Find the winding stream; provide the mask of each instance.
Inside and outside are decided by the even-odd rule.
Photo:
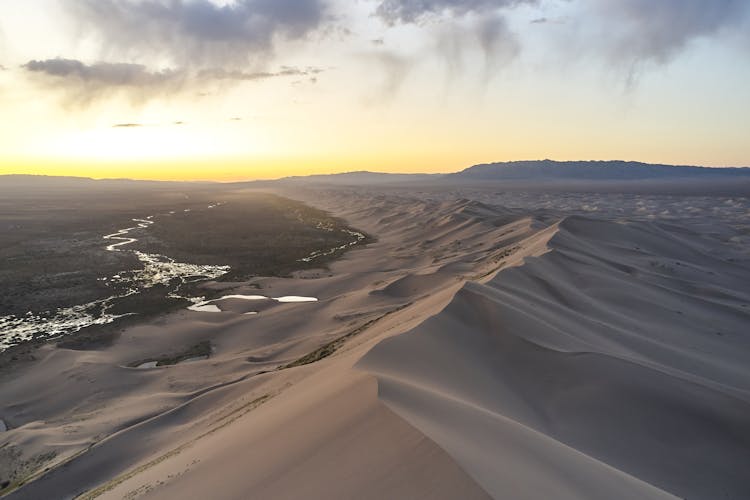
[[[124,271],[99,279],[118,292],[111,296],[88,303],[41,313],[28,312],[25,316],[0,316],[0,351],[29,340],[41,338],[51,338],[74,333],[89,326],[107,324],[129,314],[114,315],[110,311],[116,300],[131,296],[158,285],[173,286],[168,296],[174,298],[181,298],[178,293],[183,284],[219,278],[230,271],[230,266],[221,266],[201,265],[178,262],[166,256],[138,251],[123,248],[138,241],[130,232],[145,229],[155,223],[153,215],[145,218],[132,219],[136,224],[119,230],[114,233],[103,236],[104,240],[111,242],[105,249],[111,252],[130,252],[142,263],[143,268]]]
[[[142,264],[142,268],[122,271],[114,275],[98,278],[114,291],[111,296],[84,304],[39,313],[29,312],[22,316],[0,316],[0,352],[19,344],[35,339],[48,339],[74,333],[93,325],[109,324],[119,318],[138,313],[114,314],[110,311],[117,300],[131,296],[158,285],[170,287],[166,296],[175,299],[183,299],[193,303],[188,309],[200,312],[223,312],[214,302],[230,298],[242,298],[246,300],[270,300],[282,303],[315,302],[317,298],[292,296],[273,298],[262,296],[230,296],[206,301],[204,297],[184,297],[178,293],[184,284],[220,278],[231,270],[229,266],[202,265],[178,262],[171,258],[160,254],[152,254],[126,248],[139,240],[131,232],[146,229],[156,223],[153,215],[147,217],[130,219],[134,224],[102,237],[109,244],[104,248],[110,252],[131,252]],[[314,252],[299,261],[308,263],[358,244],[366,238],[365,234],[347,229],[340,230],[354,237],[353,241],[333,248]],[[316,228],[332,232],[336,230],[332,225],[319,223]],[[217,203],[207,207],[211,209],[221,205]],[[191,208],[183,211],[190,212]]]
[[[356,238],[355,240],[340,246],[338,246],[328,250],[315,251],[308,256],[299,260],[299,262],[303,262],[308,263],[322,257],[331,255],[337,252],[356,245],[362,242],[366,237],[363,233],[346,229],[342,229],[340,231]],[[335,230],[331,225],[325,225],[318,222],[317,228],[332,232]]]

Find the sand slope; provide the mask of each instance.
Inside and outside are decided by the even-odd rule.
[[[495,498],[662,498],[665,491],[686,498],[748,498],[750,492],[750,340],[747,328],[750,323],[750,273],[747,268],[711,255],[710,242],[687,230],[651,223],[619,223],[572,217],[560,223],[547,242],[549,252],[503,272],[485,284],[467,283],[446,309],[407,334],[389,339],[374,348],[357,366],[379,377],[380,399],[449,452]]]
[[[0,387],[0,415],[11,428],[0,436],[0,477],[23,478],[26,484],[12,492],[10,498],[66,498],[89,491],[118,495],[141,495],[158,487],[160,498],[174,490],[176,496],[208,486],[221,498],[241,497],[246,491],[264,491],[264,497],[284,497],[299,487],[318,497],[349,496],[356,491],[389,492],[398,497],[419,496],[455,498],[457,492],[478,498],[487,494],[455,464],[454,460],[417,430],[386,408],[377,398],[375,379],[370,377],[354,391],[344,389],[364,377],[350,366],[380,339],[406,331],[443,308],[465,280],[505,265],[500,258],[536,232],[528,217],[510,214],[507,227],[471,212],[476,204],[465,200],[434,204],[388,197],[378,200],[329,197],[330,204],[346,207],[334,210],[378,237],[378,242],[347,255],[328,270],[305,273],[293,278],[259,278],[250,284],[220,284],[223,295],[262,293],[269,296],[301,295],[320,298],[319,303],[259,305],[248,301],[222,301],[223,313],[180,311],[125,330],[114,345],[80,352],[47,345],[36,352],[39,360],[4,378]],[[201,342],[210,342],[213,351],[209,359],[150,369],[136,369],[130,365],[183,351]],[[353,331],[357,334],[340,347],[341,354],[351,352],[351,359],[336,355],[308,366],[284,369],[286,365]],[[295,482],[282,472],[292,470],[300,477],[320,477],[316,490],[309,480]],[[323,378],[310,375],[344,359]],[[221,490],[215,486],[215,476],[226,473],[226,484]],[[298,468],[298,460],[307,454],[330,459],[311,458]],[[328,378],[341,384],[340,388],[325,389]],[[401,216],[386,223],[380,220],[397,211]],[[244,316],[249,307],[260,312],[257,316]],[[226,463],[239,463],[235,473]],[[252,403],[265,397],[257,409]],[[186,466],[180,460],[192,455]],[[440,232],[431,225],[440,222]]]

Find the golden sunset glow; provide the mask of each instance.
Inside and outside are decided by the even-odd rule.
[[[522,159],[619,159],[715,166],[748,165],[750,157],[745,131],[750,102],[750,63],[739,42],[745,16],[695,17],[658,40],[645,28],[608,15],[607,8],[593,8],[582,2],[521,2],[513,9],[502,1],[493,6],[420,12],[414,5],[397,10],[392,3],[375,11],[378,3],[312,2],[338,21],[332,24],[308,10],[294,34],[285,31],[286,14],[279,5],[267,29],[279,35],[264,40],[251,33],[185,32],[178,17],[159,21],[143,19],[137,3],[123,0],[122,18],[101,17],[86,2],[38,0],[0,5],[0,107],[0,174],[25,173],[137,178],[236,180],[361,170],[404,172],[451,172],[476,163]],[[174,39],[137,31],[138,25],[165,22],[153,30],[174,30]],[[486,9],[500,17],[484,39]],[[212,9],[240,4],[200,0]],[[230,21],[245,11],[216,10]],[[669,17],[668,6],[650,15]],[[115,28],[124,39],[108,39]],[[636,9],[621,0],[618,9]],[[75,26],[87,26],[85,37]],[[180,43],[194,50],[186,54]]]

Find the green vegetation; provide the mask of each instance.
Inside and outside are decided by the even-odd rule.
[[[110,285],[104,279],[143,267],[132,250],[163,255],[177,262],[217,266],[231,265],[231,271],[219,280],[240,281],[256,276],[284,276],[296,270],[325,266],[346,251],[357,238],[343,222],[322,211],[279,196],[230,185],[151,183],[111,183],[45,189],[43,185],[16,190],[0,188],[0,230],[4,235],[0,244],[0,315],[24,316],[29,311],[38,314],[92,302],[123,294],[133,285],[128,282]],[[98,348],[111,344],[119,335],[123,327],[184,306],[186,302],[167,297],[177,284],[174,280],[169,286],[157,285],[113,301],[108,313],[125,316],[112,324],[92,326],[57,339],[60,347],[74,349]],[[154,224],[146,228],[135,229],[128,235],[139,240],[117,252],[107,251],[103,236],[137,224],[131,219],[151,216]],[[0,353],[0,368],[19,361],[33,360],[35,347],[46,340],[41,336]],[[208,292],[197,282],[181,284],[179,296],[205,296]],[[315,253],[325,254],[309,262],[302,260]]]
[[[407,303],[365,323],[357,328],[338,338],[325,344],[317,349],[298,359],[290,363],[279,368],[281,370],[311,364],[330,356],[338,350],[350,339],[360,334],[378,322],[390,315],[409,307],[412,303]]]
[[[52,451],[35,455],[27,459],[23,459],[20,450],[14,446],[6,444],[0,447],[0,472],[6,476],[0,476],[0,495],[5,495],[19,488],[45,471],[44,467],[57,457],[57,453]]]
[[[205,207],[158,218],[134,247],[146,252],[167,255],[178,261],[200,264],[229,265],[233,270],[222,279],[227,280],[244,279],[256,275],[281,276],[302,268],[319,267],[339,255],[335,254],[306,263],[301,260],[316,252],[325,251],[356,241],[355,237],[342,231],[348,227],[341,221],[322,211],[292,200],[269,194],[240,192],[223,193],[218,204],[212,208]]]
[[[130,367],[137,367],[150,362],[156,362],[156,366],[168,366],[175,365],[184,361],[195,358],[208,357],[212,354],[212,347],[210,341],[203,341],[185,350],[175,354],[170,354],[159,357],[136,361],[129,364]]]
[[[299,269],[322,266],[339,256],[341,251],[307,263],[300,260],[317,251],[325,251],[351,242],[355,238],[341,230],[347,228],[343,222],[321,211],[279,196],[217,185],[164,184],[137,188],[109,187],[51,190],[25,188],[24,192],[0,189],[0,283],[0,311],[4,314],[23,315],[30,311],[37,313],[87,303],[112,295],[114,290],[100,279],[143,266],[132,252],[109,252],[103,236],[134,224],[131,219],[154,215],[155,225],[130,233],[139,242],[122,248],[165,255],[179,262],[232,266],[232,271],[224,279],[235,280],[256,275],[281,276]],[[138,309],[125,312],[138,312],[149,304],[139,304]]]

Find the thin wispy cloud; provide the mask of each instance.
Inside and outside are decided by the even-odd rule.
[[[426,0],[417,2],[404,0],[383,0],[378,5],[374,14],[389,26],[402,25],[412,25],[424,27],[435,26],[427,35],[435,38],[435,53],[445,62],[446,72],[449,81],[464,73],[464,58],[466,53],[478,48],[484,56],[484,65],[481,71],[481,78],[485,83],[504,66],[516,59],[522,50],[517,34],[512,31],[506,19],[506,10],[522,5],[537,5],[537,0]]]
[[[530,24],[541,25],[547,24],[552,25],[554,24],[559,25],[565,24],[569,20],[564,17],[551,18],[545,17],[539,17],[533,19],[529,22]]]
[[[129,122],[119,123],[112,125],[112,128],[117,129],[135,129],[147,127],[160,127],[183,126],[188,124],[183,121],[179,120],[165,123],[153,123],[147,124],[135,122]]]
[[[222,68],[213,68],[202,70],[198,73],[198,78],[221,80],[254,81],[259,80],[265,80],[273,78],[298,76],[310,76],[317,75],[325,71],[325,69],[312,67],[303,68],[283,66],[277,71],[270,72],[266,71],[258,72],[250,72],[238,70],[229,70]]]
[[[745,0],[560,0],[543,3],[536,0],[381,0],[376,7],[373,14],[387,25],[444,26],[438,33],[437,52],[445,59],[449,73],[462,71],[462,55],[473,37],[477,39],[485,57],[485,77],[497,71],[517,58],[524,48],[521,38],[510,27],[507,20],[511,10],[518,7],[537,9],[540,15],[530,20],[531,24],[548,24],[567,25],[566,18],[545,16],[550,8],[570,7],[576,14],[576,20],[568,26],[570,36],[579,38],[579,45],[559,44],[550,39],[549,57],[579,58],[585,52],[593,53],[624,75],[627,85],[632,86],[643,71],[671,62],[698,40],[720,36],[726,31],[747,26],[750,9],[750,3]],[[474,25],[467,28],[466,19],[479,19]]]
[[[85,84],[119,87],[137,86],[141,87],[148,86],[161,85],[182,78],[184,74],[182,72],[173,70],[153,71],[148,70],[146,66],[138,64],[101,62],[88,65],[78,60],[58,58],[46,60],[33,60],[22,66],[29,72],[42,74],[53,77],[75,80]]]
[[[153,71],[141,64],[100,62],[89,64],[73,59],[56,58],[47,60],[33,60],[21,66],[40,86],[64,93],[66,104],[86,106],[99,99],[116,95],[124,95],[134,102],[142,102],[158,95],[169,95],[181,91],[189,77],[185,71],[169,69]]]
[[[363,55],[366,59],[372,62],[380,76],[380,80],[377,86],[377,90],[375,95],[369,97],[367,101],[380,103],[391,100],[397,95],[409,73],[414,68],[414,61],[410,58],[388,50],[380,50],[380,51],[369,53]]]
[[[486,73],[485,78],[488,78],[503,66],[508,64],[520,55],[521,49],[521,45],[516,35],[510,29],[504,17],[500,15],[488,16],[478,22],[475,31],[481,48],[485,57],[485,69]]]

